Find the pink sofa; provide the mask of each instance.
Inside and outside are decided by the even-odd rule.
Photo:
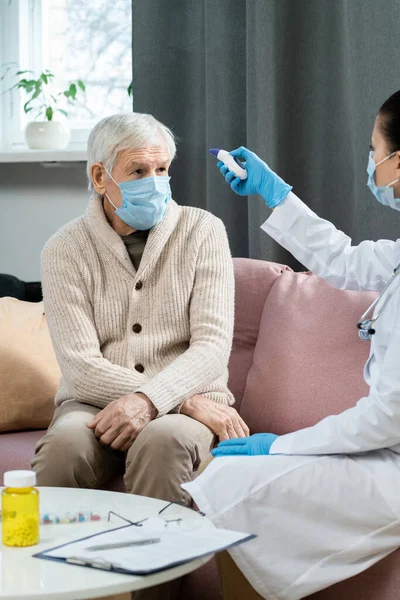
[[[247,259],[235,259],[236,289],[236,318],[233,350],[230,362],[230,387],[237,401],[236,407],[254,432],[269,431],[281,434],[313,424],[328,414],[339,412],[353,405],[367,390],[362,377],[363,366],[368,354],[368,344],[359,340],[356,331],[357,320],[373,297],[370,293],[340,292],[310,273],[295,273],[283,265]],[[400,598],[400,552],[396,551],[384,560],[358,576],[309,597],[309,600],[393,600]],[[0,435],[0,476],[6,469],[28,468],[35,442],[43,435],[43,431],[30,431]],[[217,600],[221,597],[214,560],[207,565],[186,577],[182,584],[180,598],[193,600]],[[123,490],[122,479],[110,482],[108,489]]]

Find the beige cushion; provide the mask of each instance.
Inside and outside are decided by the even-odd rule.
[[[29,303],[6,297],[0,299],[0,431],[11,431],[46,428],[51,421],[54,409],[54,397],[58,387],[61,374],[53,349],[46,320],[43,311],[43,303]]]

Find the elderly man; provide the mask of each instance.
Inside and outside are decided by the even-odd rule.
[[[226,233],[222,221],[199,209],[179,206],[171,199],[168,171],[176,150],[172,132],[150,115],[130,113],[111,116],[101,121],[89,136],[87,172],[93,193],[86,214],[60,229],[47,243],[42,256],[42,277],[45,309],[55,350],[62,372],[60,388],[57,394],[55,415],[47,433],[37,446],[33,464],[39,485],[97,488],[123,470],[127,492],[189,504],[189,495],[179,486],[190,479],[193,471],[209,452],[217,436],[221,439],[248,435],[248,429],[231,405],[233,398],[227,387],[227,365],[231,347],[234,310],[234,284],[232,264]]]

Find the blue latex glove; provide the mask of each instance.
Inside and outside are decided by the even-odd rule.
[[[269,207],[274,208],[281,204],[293,187],[287,184],[269,168],[267,164],[259,158],[256,154],[244,147],[241,147],[230,152],[231,155],[238,158],[244,162],[248,175],[247,179],[241,180],[237,177],[220,161],[217,165],[234,192],[239,195],[246,196],[252,194],[258,194],[262,196]]]
[[[277,439],[278,435],[267,433],[255,434],[245,438],[234,438],[223,441],[211,452],[214,457],[240,455],[268,455],[272,444]]]

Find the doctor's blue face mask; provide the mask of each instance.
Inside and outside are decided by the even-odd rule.
[[[108,200],[115,209],[115,214],[129,226],[136,230],[149,230],[161,222],[165,215],[168,203],[172,196],[170,186],[170,176],[155,176],[134,180],[119,183],[115,181],[110,173],[105,169],[110,178],[118,185],[121,191],[122,199],[122,205],[118,208],[115,206],[107,194],[105,194]]]
[[[385,186],[377,186],[375,182],[375,175],[376,167],[394,156],[396,152],[392,153],[376,164],[373,156],[374,152],[370,150],[367,170],[368,176],[368,186],[375,197],[381,204],[400,211],[400,198],[395,198],[394,195],[393,185],[399,181],[400,179],[396,179],[387,185]]]

